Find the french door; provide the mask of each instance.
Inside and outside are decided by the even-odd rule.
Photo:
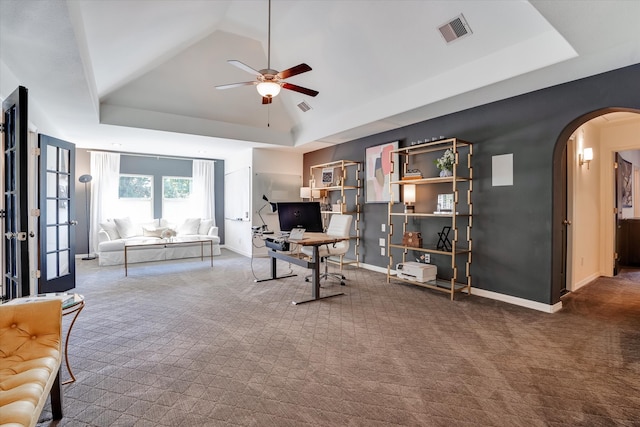
[[[3,276],[2,299],[9,299],[30,295],[29,272],[29,254],[27,237],[28,219],[28,188],[27,184],[28,170],[28,149],[27,88],[19,87],[2,102],[3,116],[2,148],[3,154],[3,205],[0,216],[3,220],[3,260],[2,264]]]
[[[75,233],[77,224],[75,206],[75,150],[74,144],[44,135],[39,135],[40,159],[39,177],[40,231],[40,241],[39,260],[40,270],[39,293],[60,292],[75,288]]]

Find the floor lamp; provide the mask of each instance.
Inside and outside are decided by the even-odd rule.
[[[95,256],[91,256],[90,247],[90,207],[88,195],[88,184],[92,179],[92,175],[86,174],[79,177],[79,182],[84,183],[85,189],[85,198],[86,210],[85,208],[87,227],[86,225],[87,233],[87,256],[82,258],[82,260],[92,260],[96,258]]]

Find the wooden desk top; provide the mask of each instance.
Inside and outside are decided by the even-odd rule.
[[[329,236],[325,233],[313,232],[305,232],[303,236],[304,238],[300,240],[288,239],[288,241],[294,243],[298,244],[302,246],[318,246],[318,245],[334,243],[345,240],[349,240],[349,237]]]

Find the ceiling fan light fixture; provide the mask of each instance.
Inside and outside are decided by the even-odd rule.
[[[272,98],[278,95],[281,89],[280,84],[271,81],[262,82],[258,83],[256,87],[259,94],[263,97]]]

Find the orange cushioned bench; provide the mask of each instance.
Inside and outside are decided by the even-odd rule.
[[[49,394],[51,394],[51,405],[54,420],[62,418],[62,396],[59,372],[62,358],[61,345],[62,305],[59,299],[0,305],[0,426],[35,426]]]

